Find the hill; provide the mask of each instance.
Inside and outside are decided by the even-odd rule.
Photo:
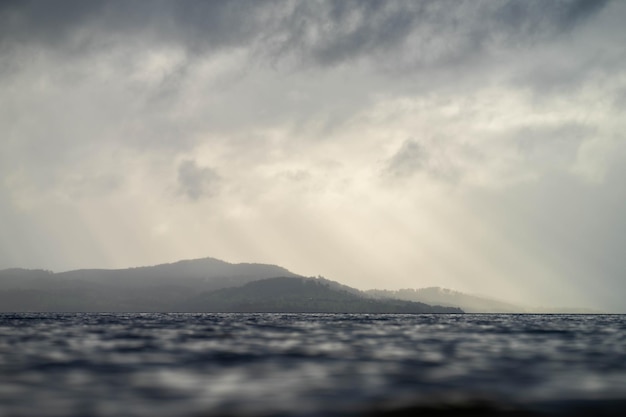
[[[469,313],[522,313],[527,312],[527,308],[509,303],[490,298],[467,294],[453,290],[437,287],[429,287],[418,289],[384,290],[377,290],[377,289],[365,291],[366,294],[377,299],[398,299],[439,305],[444,306],[453,306],[458,307]]]
[[[199,295],[182,307],[187,311],[236,312],[296,312],[319,313],[462,313],[461,309],[427,305],[423,303],[392,299],[376,300],[357,294],[355,290],[324,279],[308,278],[294,278],[278,277],[251,282],[238,288],[227,288]]]
[[[304,278],[279,266],[262,264],[233,264],[211,258],[207,258],[146,267],[111,270],[101,269],[87,269],[56,273],[41,270],[9,269],[0,271],[0,311],[5,312],[189,312],[315,312],[393,313],[463,312],[456,308],[433,307],[422,303],[403,300],[375,300],[356,289],[321,278]]]
[[[464,311],[468,313],[520,313],[543,314],[600,314],[604,311],[572,307],[540,307],[534,306],[518,305],[487,297],[468,294],[448,289],[437,287],[428,287],[419,289],[383,290],[374,289],[365,291],[365,294],[376,299],[398,299],[425,303],[435,305],[459,307]]]
[[[60,312],[85,311],[107,311],[116,312],[147,311],[171,311],[173,307],[198,294],[223,288],[242,285],[255,280],[279,276],[295,277],[299,276],[283,268],[272,265],[247,263],[233,264],[211,258],[205,258],[153,266],[113,270],[101,269],[88,269],[57,273],[42,270],[10,269],[0,271],[0,311],[56,311]]]

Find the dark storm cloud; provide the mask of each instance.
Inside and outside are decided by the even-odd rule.
[[[286,29],[290,35],[282,45],[278,45],[277,53],[297,51],[305,61],[324,66],[331,65],[377,51],[395,48],[403,43],[412,30],[421,11],[428,3],[418,4],[372,1],[342,1],[338,2],[301,2],[286,22],[286,26],[280,30]]]
[[[32,42],[48,45],[56,45],[67,41],[77,28],[96,20],[105,6],[104,2],[67,1],[59,2],[22,1],[17,0],[0,2],[0,31],[3,47],[13,43],[24,44]]]
[[[539,1],[462,2],[456,1],[313,1],[301,2],[279,1],[209,1],[190,0],[176,2],[162,1],[140,2],[112,1],[94,2],[72,1],[44,2],[4,2],[0,7],[0,34],[3,48],[27,44],[33,44],[69,52],[97,46],[106,47],[112,44],[139,41],[175,44],[195,53],[213,53],[223,47],[252,47],[255,57],[263,56],[273,62],[294,57],[302,63],[322,66],[333,65],[373,54],[402,61],[409,66],[444,65],[461,57],[468,59],[489,49],[531,44],[574,29],[604,7],[606,2],[579,0],[551,2]]]
[[[259,30],[259,24],[263,23],[258,12],[268,4],[262,1],[236,2],[206,1],[189,1],[171,2],[167,1],[133,2],[111,0],[98,2],[68,1],[51,2],[29,1],[4,3],[0,12],[0,20],[3,29],[1,33],[5,43],[33,43],[54,47],[63,44],[89,44],[104,40],[109,41],[111,37],[123,40],[137,36],[186,44],[192,49],[202,43],[206,47],[214,47],[245,42]]]
[[[191,200],[196,201],[205,198],[211,197],[215,195],[220,181],[220,176],[211,168],[198,165],[194,160],[183,160],[178,167],[178,178],[179,192]]]
[[[565,29],[570,29],[586,19],[590,16],[596,13],[606,5],[610,0],[577,0],[568,5],[561,6],[563,11],[560,18],[561,27]]]
[[[508,27],[511,32],[524,33],[528,36],[535,36],[547,30],[550,25],[557,31],[566,31],[571,30],[606,6],[609,0],[589,0],[555,1],[528,0],[522,1],[492,2],[498,4],[493,13],[493,20],[503,27]]]
[[[463,60],[476,59],[475,55],[486,53],[492,48],[508,48],[512,46],[527,46],[571,30],[603,8],[606,2],[581,0],[557,2],[534,1],[468,2],[450,1],[392,2],[370,1],[346,1],[318,3],[305,2],[291,15],[290,23],[300,26],[298,30],[292,30],[290,41],[294,48],[305,51],[314,62],[321,65],[332,65],[347,60],[376,53],[403,62],[411,69],[415,67],[448,65]]]

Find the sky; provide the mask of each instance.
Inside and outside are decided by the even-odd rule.
[[[326,277],[361,289],[443,287],[535,306],[571,306],[626,313],[626,25],[626,2],[593,0],[535,1],[156,1],[3,1],[0,10],[0,268],[21,267],[62,271],[79,268],[123,268],[211,256],[228,261],[278,264],[302,275]]]

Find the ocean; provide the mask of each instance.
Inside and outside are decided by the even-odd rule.
[[[393,416],[433,415],[440,416],[626,416],[626,315],[528,315],[494,314],[389,315],[355,314],[212,314],[0,313],[0,416],[78,417],[99,416]]]

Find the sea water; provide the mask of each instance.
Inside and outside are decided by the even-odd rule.
[[[626,415],[626,315],[470,315],[272,314],[21,314],[0,314],[0,416],[317,416],[500,415],[515,416]]]

